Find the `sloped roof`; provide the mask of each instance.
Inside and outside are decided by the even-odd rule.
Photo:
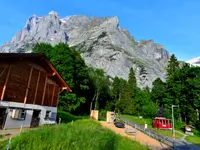
[[[45,54],[31,53],[0,53],[0,61],[7,61],[17,59],[24,59],[31,60],[37,63],[41,64],[46,67],[44,68],[48,70],[48,73],[52,73],[56,74],[54,76],[60,84],[63,88],[64,86],[64,90],[68,90],[66,91],[71,92],[72,90],[70,88],[61,76],[56,70],[52,63],[48,60]]]

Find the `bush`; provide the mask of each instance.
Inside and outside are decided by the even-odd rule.
[[[196,121],[196,122],[195,126],[198,131],[200,132],[200,120]]]
[[[194,134],[195,135],[200,137],[200,131],[199,131],[195,129],[194,130],[193,132]]]
[[[58,111],[57,114],[57,118],[61,118],[61,123],[66,123],[80,119],[82,118],[80,117],[78,117],[71,114],[67,112],[62,111]]]
[[[148,119],[148,117],[151,118],[155,117],[156,114],[158,110],[158,108],[157,104],[156,104],[152,102],[151,102],[147,105],[143,106],[143,110],[142,108],[143,112],[143,116],[147,117]]]
[[[110,111],[114,111],[115,109],[115,103],[111,101],[112,102],[107,101],[109,102],[106,102],[105,110]]]
[[[105,110],[101,110],[100,109],[99,114],[98,120],[106,121],[106,119],[107,111]]]
[[[180,122],[180,120],[174,120],[174,126],[177,130],[178,129],[184,130],[185,128],[185,123],[184,122]]]

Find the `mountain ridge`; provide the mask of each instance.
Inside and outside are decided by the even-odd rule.
[[[61,42],[65,43],[79,51],[84,59],[87,65],[98,68],[102,68],[106,73],[112,77],[118,76],[127,79],[130,67],[133,67],[136,73],[137,83],[139,87],[143,88],[147,86],[151,88],[152,86],[152,82],[158,77],[165,81],[165,68],[169,59],[169,52],[161,45],[156,43],[152,40],[147,40],[135,41],[134,38],[127,29],[120,28],[119,20],[116,16],[112,17],[99,18],[97,17],[91,17],[80,15],[67,16],[63,18],[60,18],[57,12],[52,11],[46,16],[42,16],[32,15],[26,22],[24,28],[13,37],[12,40],[0,47],[0,52],[17,52],[21,53],[26,52],[31,52],[31,49],[36,43],[41,42],[49,43],[53,45]]]

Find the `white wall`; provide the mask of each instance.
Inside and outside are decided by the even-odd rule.
[[[31,122],[32,118],[33,110],[41,110],[40,116],[40,121],[39,125],[40,125],[44,124],[45,120],[44,120],[46,113],[47,110],[52,112],[50,114],[50,117],[52,113],[57,113],[57,107],[51,107],[38,105],[28,104],[13,102],[4,101],[0,101],[0,106],[2,107],[11,108],[9,107],[16,108],[20,108],[27,109],[26,118],[25,120],[19,120],[13,119],[10,117],[11,115],[10,109],[8,109],[8,113],[5,124],[4,128],[20,128],[22,123],[23,125],[23,127],[30,127]]]
[[[12,128],[20,128],[23,123],[23,127],[30,127],[31,120],[32,118],[33,110],[27,110],[26,112],[26,116],[25,120],[18,120],[11,118],[11,113],[13,113],[9,110],[11,109],[8,109],[8,112],[6,120],[4,127],[5,129]]]
[[[41,111],[40,116],[40,125],[41,125],[45,123],[45,119],[44,119],[46,115],[46,111],[51,111],[50,115],[51,117],[52,112],[55,113],[57,113],[57,108],[55,107],[51,107],[43,106],[41,110],[40,108]]]

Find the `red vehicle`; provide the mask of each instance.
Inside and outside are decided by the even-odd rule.
[[[153,128],[166,129],[172,129],[172,124],[171,124],[169,119],[161,117],[157,117],[153,119]]]

